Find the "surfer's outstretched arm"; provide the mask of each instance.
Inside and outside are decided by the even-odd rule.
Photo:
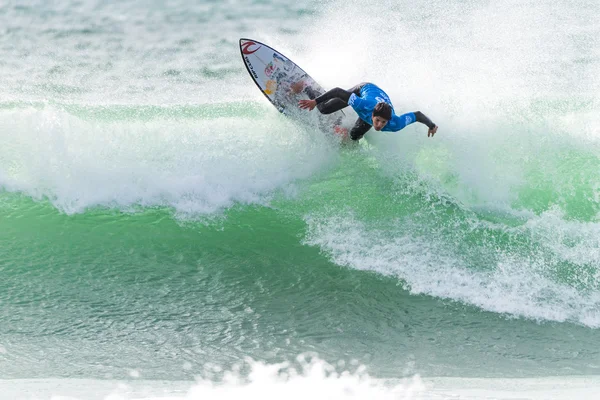
[[[322,114],[329,114],[341,110],[349,105],[352,94],[355,94],[354,101],[360,101],[359,98],[361,94],[360,90],[367,82],[363,82],[347,90],[338,87],[334,88],[311,100],[300,100],[299,103],[300,108],[304,109],[313,110],[316,106]]]
[[[428,127],[428,137],[436,134],[438,128],[436,124],[431,121],[427,116],[419,111],[407,113],[399,116],[395,115],[390,122],[390,124],[393,128],[392,131],[398,131],[402,129],[408,125],[416,122],[420,122]]]
[[[350,97],[352,93],[343,89],[336,87],[326,92],[315,99],[317,105],[323,103],[327,101],[335,98],[340,99],[347,104]]]
[[[312,99],[307,99],[309,100],[299,100],[298,104],[301,109],[306,109],[310,111],[312,111],[316,106],[317,105],[316,100]]]
[[[352,93],[338,87],[336,87],[311,100],[299,100],[299,107],[303,109],[313,110],[317,106],[319,111],[324,114],[329,114],[348,106],[348,101]]]
[[[438,128],[436,124],[435,124],[424,114],[419,111],[415,111],[414,114],[416,118],[416,121],[425,124],[429,128],[428,133],[428,137],[433,137],[437,131]]]
[[[436,126],[427,116],[419,111],[415,111],[414,114],[416,121],[422,123],[426,125],[431,129]]]

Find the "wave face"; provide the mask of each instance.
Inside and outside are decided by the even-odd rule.
[[[169,2],[168,6],[131,0],[101,5],[83,0],[63,7],[33,2],[0,8],[0,16],[7,21],[0,43],[7,57],[0,62],[0,247],[1,251],[0,319],[0,362],[6,378],[72,378],[129,379],[134,369],[147,379],[188,380],[207,362],[228,368],[247,357],[274,364],[311,350],[328,362],[359,359],[378,377],[430,376],[495,377],[598,374],[599,363],[596,339],[600,318],[600,30],[588,16],[600,13],[599,5],[540,2],[483,4],[435,1],[423,8],[404,1],[377,1],[370,5],[381,12],[364,14],[364,2],[350,1],[303,5],[274,0],[258,3]],[[367,79],[387,90],[398,112],[422,110],[441,127],[434,139],[426,137],[426,127],[415,124],[398,133],[369,132],[358,148],[340,148],[312,126],[280,116],[255,88],[239,58],[238,37],[255,37],[281,50],[326,87],[348,87]]]

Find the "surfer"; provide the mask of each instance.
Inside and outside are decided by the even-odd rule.
[[[323,114],[330,114],[349,106],[355,110],[359,117],[350,132],[350,138],[355,141],[360,140],[372,126],[376,131],[398,131],[415,122],[424,123],[428,128],[428,137],[433,137],[439,128],[429,118],[419,111],[407,113],[399,116],[395,114],[391,101],[386,93],[373,83],[362,83],[347,91],[338,87],[330,90],[313,99],[299,101],[299,107],[311,111],[316,107]]]

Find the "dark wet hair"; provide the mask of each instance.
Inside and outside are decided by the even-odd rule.
[[[373,117],[378,116],[387,120],[391,120],[392,113],[392,109],[390,105],[384,102],[379,102],[375,107],[373,113]]]

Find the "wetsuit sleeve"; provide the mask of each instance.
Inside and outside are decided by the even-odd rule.
[[[390,126],[394,126],[392,131],[398,131],[411,124],[417,121],[417,119],[415,115],[415,113],[411,112],[412,113],[408,113],[400,115],[401,116],[394,115],[390,124]]]
[[[419,111],[415,111],[414,114],[417,122],[423,123],[423,124],[427,125],[429,129],[433,129],[436,125],[425,115]]]
[[[415,122],[419,122],[427,125],[429,129],[433,129],[436,125],[425,115],[419,111],[408,113],[398,116],[394,116],[390,122],[391,131],[398,131],[411,124]]]

